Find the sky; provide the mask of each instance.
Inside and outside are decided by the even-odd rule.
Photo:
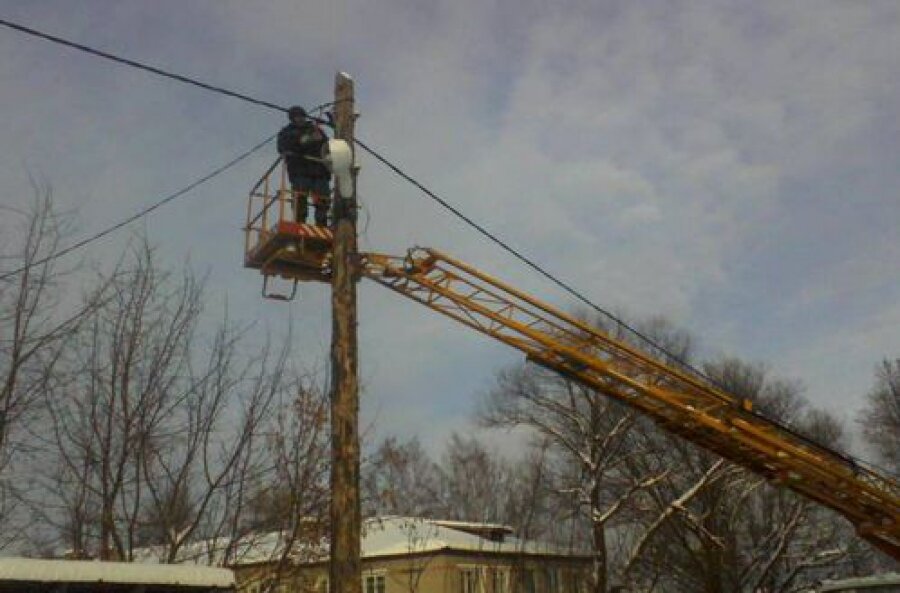
[[[285,106],[319,104],[332,99],[335,71],[349,72],[355,80],[359,137],[455,206],[597,303],[634,320],[663,315],[696,338],[705,357],[729,355],[766,365],[775,376],[801,382],[809,401],[853,423],[881,359],[900,357],[900,4],[893,2],[611,2],[518,0],[265,2],[212,1],[2,1],[1,18]],[[78,215],[74,238],[94,233],[208,173],[283,126],[284,114],[121,66],[0,27],[0,196],[4,205],[22,207],[32,198],[31,178],[50,184],[60,207]],[[375,285],[360,285],[360,344],[363,424],[375,433],[417,437],[436,451],[453,431],[471,431],[472,415],[498,370],[522,360],[515,352]],[[274,145],[130,228],[156,243],[164,265],[189,265],[206,275],[211,308],[276,332],[291,323],[299,365],[324,369],[330,342],[330,296],[324,285],[302,286],[299,300],[287,305],[261,299],[259,274],[241,267],[247,190],[275,158]],[[415,244],[436,247],[564,309],[577,309],[577,303],[372,159],[360,154],[361,248],[398,255]],[[122,232],[82,251],[81,258],[108,263],[119,255],[134,233]]]

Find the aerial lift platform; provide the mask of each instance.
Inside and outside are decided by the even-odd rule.
[[[245,231],[244,267],[260,270],[263,277],[262,296],[278,300],[292,300],[296,295],[298,283],[312,281],[329,283],[331,279],[331,255],[334,237],[331,228],[306,223],[298,219],[295,195],[287,179],[287,166],[280,157],[266,171],[249,192]],[[341,140],[329,140],[320,159],[342,183],[341,187],[351,188],[352,152],[348,144]],[[269,282],[279,278],[291,283],[290,293],[269,291]]]
[[[330,262],[333,234],[330,228],[312,225],[297,220],[295,196],[287,182],[286,167],[282,159],[278,159],[254,185],[249,194],[245,232],[244,266],[260,270],[263,276],[262,292],[265,297],[280,300],[292,300],[296,295],[298,283],[307,281],[330,282],[331,275]],[[270,280],[278,278],[291,282],[290,293],[271,292],[269,286]]]

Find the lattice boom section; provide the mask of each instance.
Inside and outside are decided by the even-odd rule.
[[[405,258],[371,254],[363,255],[362,273],[383,285],[525,353],[529,359],[641,410],[667,429],[734,462],[842,513],[855,524],[861,535],[891,555],[900,558],[900,483],[858,466],[838,453],[813,443],[750,411],[750,405],[601,331],[459,261],[431,249],[415,249]]]

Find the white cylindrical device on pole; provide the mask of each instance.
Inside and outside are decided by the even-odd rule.
[[[338,181],[338,187],[340,188],[342,197],[349,198],[353,196],[353,181],[352,177],[353,157],[352,149],[346,141],[338,139],[333,139],[328,141],[324,151],[323,158],[327,165]]]

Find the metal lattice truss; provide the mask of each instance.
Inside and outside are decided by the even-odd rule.
[[[528,359],[593,389],[624,402],[652,417],[662,427],[731,461],[837,511],[849,519],[863,538],[900,560],[900,483],[857,464],[850,458],[825,447],[753,411],[750,402],[726,393],[688,371],[662,361],[592,326],[436,250],[417,247],[405,257],[366,254],[362,255],[362,275],[525,353]]]

